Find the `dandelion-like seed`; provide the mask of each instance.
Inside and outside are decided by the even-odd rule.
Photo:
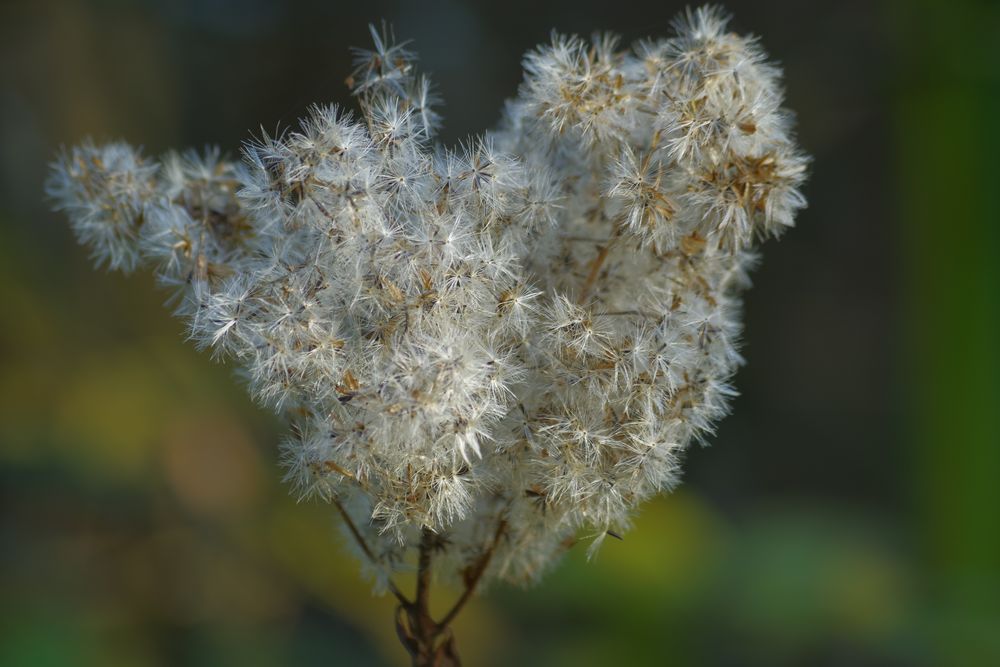
[[[598,36],[593,43],[557,36],[525,57],[525,80],[497,130],[454,150],[432,143],[439,119],[428,80],[417,74],[414,53],[373,28],[374,49],[356,51],[356,68],[349,82],[362,110],[358,118],[335,107],[315,107],[297,131],[247,144],[241,162],[190,153],[151,160],[125,144],[84,144],[60,155],[47,189],[99,263],[126,271],[147,264],[172,291],[195,342],[244,369],[254,399],[286,416],[291,430],[282,447],[289,480],[300,494],[332,502],[376,587],[399,598],[398,630],[416,665],[458,664],[449,624],[476,588],[490,580],[532,582],[582,535],[621,535],[638,503],[677,484],[679,456],[691,442],[704,440],[725,413],[739,356],[740,300],[756,240],[781,234],[805,203],[800,191],[808,162],[794,142],[776,68],[768,63],[756,39],[727,32],[725,16],[701,8],[676,20],[676,36],[620,51],[614,37]],[[442,619],[431,619],[426,600],[431,579],[456,581],[466,591]],[[393,583],[394,573],[417,568],[417,595],[408,598]]]

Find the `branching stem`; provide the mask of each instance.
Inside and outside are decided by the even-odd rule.
[[[431,570],[433,554],[438,545],[438,536],[427,528],[423,529],[419,549],[416,594],[412,602],[401,602],[397,608],[396,617],[397,633],[403,645],[411,655],[413,667],[461,667],[450,625],[473,595],[507,527],[506,520],[501,517],[496,530],[482,552],[470,563],[463,574],[464,588],[458,599],[440,621],[434,621],[429,608]]]
[[[480,556],[467,573],[464,590],[462,594],[440,622],[441,626],[448,626],[462,609],[474,593],[479,581],[489,564],[507,525],[505,519],[500,519],[492,540],[485,552]]]
[[[337,509],[344,521],[353,537],[367,558],[371,561],[374,566],[379,567],[379,563],[369,546],[346,510],[338,499],[334,498],[332,502]],[[391,593],[396,597],[400,604],[405,606],[411,604],[409,600],[400,592],[398,588],[392,580],[388,578],[388,587]]]

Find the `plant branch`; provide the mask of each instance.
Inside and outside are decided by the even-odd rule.
[[[501,518],[489,546],[466,573],[465,582],[465,590],[455,603],[438,624],[441,629],[448,627],[472,596],[480,579],[481,579],[491,560],[499,541],[506,529],[507,523],[505,519]]]
[[[418,556],[418,566],[415,597],[412,603],[402,605],[397,610],[396,628],[401,641],[410,654],[415,667],[457,667],[460,663],[454,644],[454,638],[449,634],[443,642],[438,643],[438,638],[446,628],[433,620],[429,608],[429,600],[433,552],[437,545],[437,538],[433,531],[425,527],[422,530]]]
[[[381,567],[378,561],[339,499],[333,497],[332,502],[339,512],[353,537],[365,555],[376,567]],[[393,581],[387,577],[388,587],[390,591],[403,607],[408,607],[412,604],[400,591]]]
[[[434,533],[426,527],[422,529],[421,538],[419,549],[415,604],[418,609],[427,610],[429,602],[428,602],[431,573],[431,559],[434,546]]]
[[[598,253],[590,264],[589,272],[582,286],[578,300],[579,305],[585,305],[589,298],[590,294],[598,279],[600,272],[608,257],[610,251],[614,244],[621,236],[621,228],[618,227],[611,238],[605,243],[598,247]]]

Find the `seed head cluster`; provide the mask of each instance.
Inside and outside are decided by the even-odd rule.
[[[287,417],[291,431],[282,447],[289,478],[300,492],[337,503],[360,539],[361,559],[379,581],[413,565],[413,552],[427,531],[435,535],[435,575],[459,579],[488,552],[487,577],[530,582],[581,536],[619,534],[639,502],[676,484],[681,455],[726,413],[739,356],[740,302],[757,241],[783,232],[806,203],[800,193],[808,161],[795,144],[776,69],[753,38],[730,33],[720,12],[704,8],[678,18],[675,36],[622,50],[611,35],[590,40],[559,36],[525,56],[525,79],[498,129],[452,149],[433,142],[440,121],[429,81],[416,73],[414,53],[373,28],[374,48],[358,51],[350,84],[360,106],[358,116],[330,106],[314,107],[298,130],[246,144],[241,161],[229,161],[213,150],[148,159],[127,144],[82,144],[59,157],[48,190],[100,264],[127,271],[146,264],[177,294],[177,308],[195,342],[240,368],[255,399]]]

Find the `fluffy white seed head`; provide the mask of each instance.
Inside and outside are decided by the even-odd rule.
[[[288,418],[291,432],[281,447],[288,477],[299,493],[337,502],[367,545],[363,559],[378,583],[406,564],[423,531],[437,533],[436,572],[456,577],[487,550],[493,554],[487,574],[514,581],[533,580],[578,538],[623,530],[638,503],[678,483],[680,457],[690,443],[708,438],[732,395],[731,379],[739,363],[740,299],[757,240],[782,233],[805,203],[800,191],[808,162],[795,143],[776,68],[768,64],[757,40],[728,33],[723,15],[703,8],[678,19],[675,36],[622,50],[610,35],[589,42],[558,36],[525,57],[525,80],[498,130],[451,149],[431,143],[440,121],[429,81],[417,74],[415,54],[374,28],[372,50],[358,50],[351,85],[362,110],[357,118],[335,107],[315,107],[297,130],[247,143],[242,161],[232,162],[213,150],[148,160],[125,144],[83,145],[58,158],[48,190],[100,263],[127,270],[146,262],[176,295],[194,341],[240,366],[254,398]]]

